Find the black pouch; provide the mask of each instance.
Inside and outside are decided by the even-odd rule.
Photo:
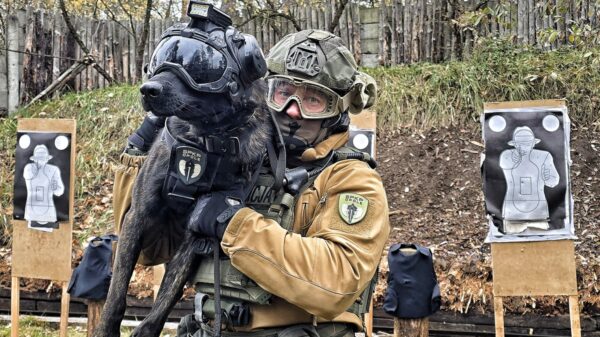
[[[101,237],[96,237],[90,241],[89,245],[86,249],[82,260],[78,267],[74,270],[68,286],[68,293],[74,297],[95,300],[106,299],[112,275],[111,265],[112,253],[112,242],[117,240],[117,235],[106,235]]]

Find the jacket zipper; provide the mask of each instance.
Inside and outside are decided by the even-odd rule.
[[[301,229],[301,235],[305,237],[306,233],[312,224],[314,220],[315,217],[313,215],[313,217],[309,223],[306,223],[306,212],[307,204],[305,201],[303,204],[303,221],[304,225]],[[320,199],[313,213],[315,215],[327,201],[328,193],[325,193]]]

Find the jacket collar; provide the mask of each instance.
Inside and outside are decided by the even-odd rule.
[[[325,157],[331,153],[331,151],[339,148],[347,144],[349,137],[349,133],[347,130],[346,132],[338,133],[332,135],[315,146],[311,148],[306,149],[302,154],[301,159],[304,162],[309,162],[325,158]]]

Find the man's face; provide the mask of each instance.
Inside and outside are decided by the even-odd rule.
[[[530,141],[519,141],[515,143],[515,147],[521,156],[523,156],[529,154],[532,150],[535,144],[533,139]]]

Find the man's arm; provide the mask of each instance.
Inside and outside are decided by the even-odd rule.
[[[315,182],[315,187],[320,195],[320,204],[316,206],[312,219],[312,224],[305,236],[288,232],[275,222],[248,208],[241,209],[230,221],[222,241],[222,249],[230,256],[232,264],[266,290],[305,310],[314,315],[330,320],[348,308],[362,292],[374,275],[390,230],[386,195],[379,175],[362,162],[354,161],[343,161],[326,169]],[[350,225],[340,216],[339,199],[342,193],[352,193],[369,201],[363,220]],[[296,204],[302,205],[302,200]]]

